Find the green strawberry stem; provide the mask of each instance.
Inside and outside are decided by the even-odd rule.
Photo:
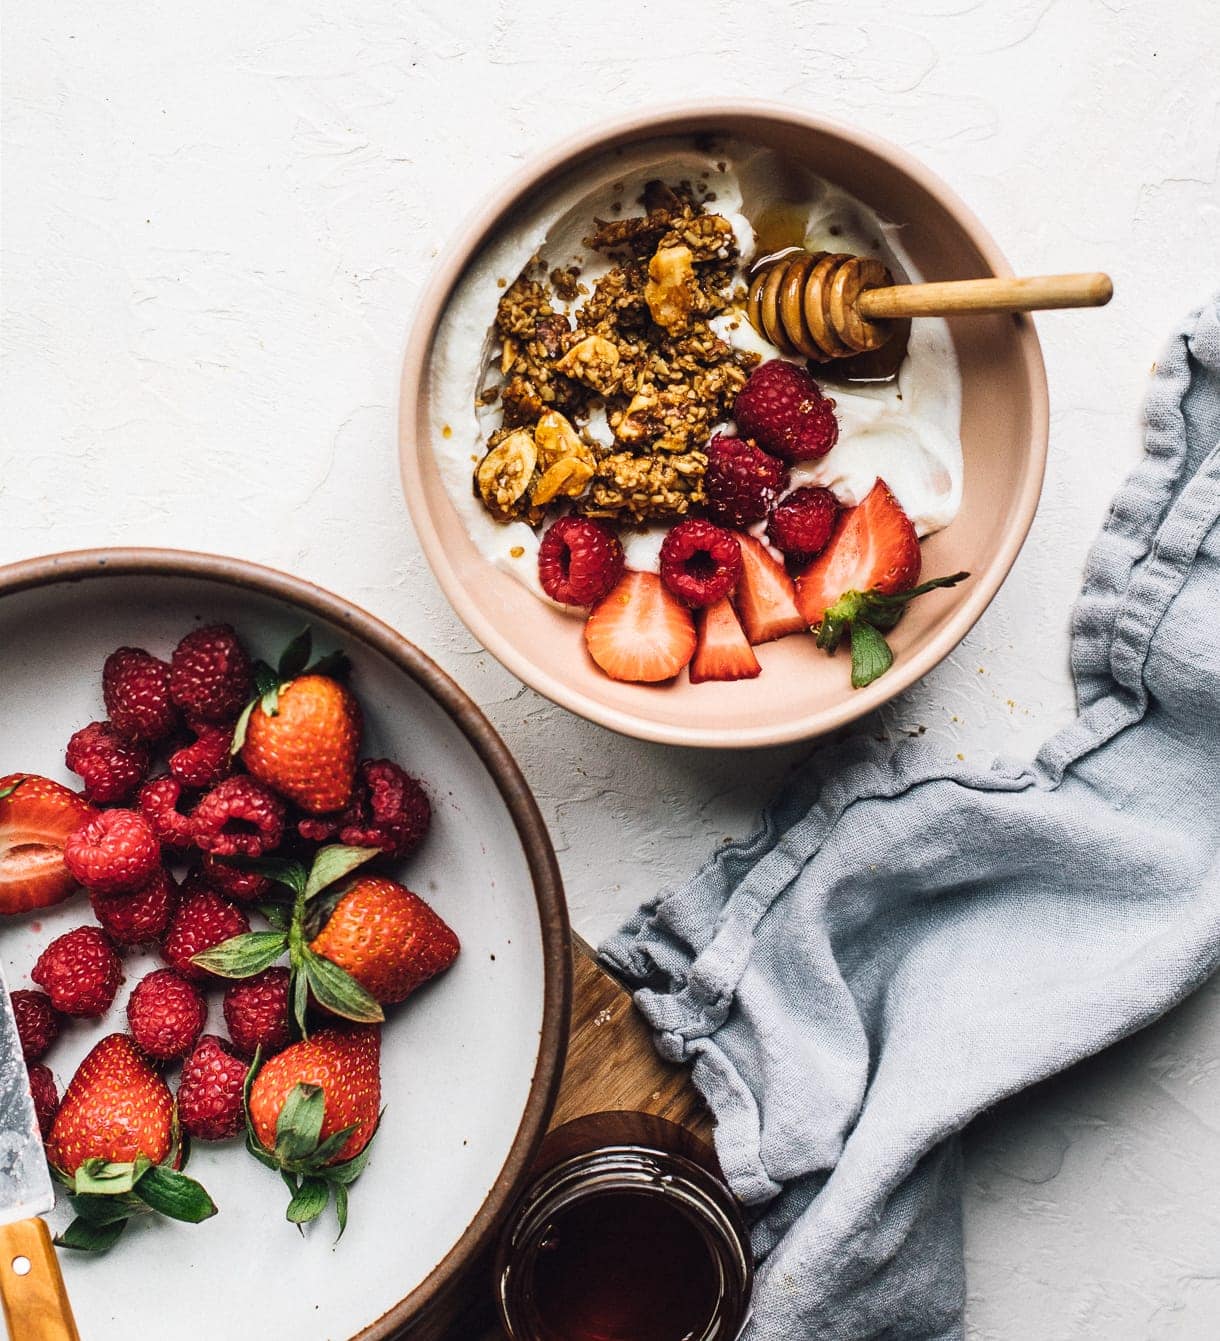
[[[908,602],[933,590],[955,586],[970,576],[966,571],[948,576],[932,579],[906,591],[891,594],[874,590],[863,592],[852,590],[843,593],[835,604],[826,610],[816,630],[816,645],[831,654],[837,651],[845,634],[850,637],[852,657],[851,685],[857,689],[866,687],[893,665],[893,655],[882,630],[892,630]]]
[[[242,933],[192,957],[193,963],[219,976],[240,979],[259,974],[287,954],[290,968],[290,1015],[300,1037],[307,1037],[307,1011],[310,994],[331,1013],[359,1023],[381,1023],[385,1015],[377,1001],[346,971],[310,948],[315,910],[322,910],[327,900],[319,897],[333,890],[336,883],[379,853],[377,848],[331,845],[319,849],[308,872],[301,863],[267,859],[240,863],[242,869],[252,870],[286,887],[293,895],[290,911],[284,904],[267,905],[273,931]]]
[[[155,1165],[142,1155],[132,1162],[112,1162],[97,1158],[84,1161],[73,1176],[57,1174],[69,1189],[69,1200],[76,1217],[55,1241],[58,1245],[82,1251],[103,1252],[116,1242],[134,1215],[156,1214],[187,1223],[199,1223],[217,1214],[217,1206],[201,1184],[168,1164]]]

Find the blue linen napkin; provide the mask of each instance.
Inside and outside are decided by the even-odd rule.
[[[1202,983],[1220,960],[1220,297],[1190,317],[1159,364],[1146,407],[1146,455],[1117,498],[1091,554],[1074,620],[1072,659],[1080,715],[1028,764],[944,765],[919,744],[838,743],[818,753],[750,840],[724,849],[686,887],[646,905],[602,950],[609,967],[631,983],[664,1057],[686,1062],[716,1116],[716,1150],[735,1193],[758,1212],[753,1239],[760,1265],[747,1341],[962,1337],[964,1294],[957,1132],[988,1106],[1147,1025]]]

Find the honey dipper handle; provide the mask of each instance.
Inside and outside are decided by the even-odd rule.
[[[1104,272],[1050,276],[991,278],[882,287],[864,290],[856,299],[855,307],[860,316],[870,320],[924,316],[947,316],[966,313],[991,313],[1101,306],[1109,301],[1113,292],[1112,282]]]

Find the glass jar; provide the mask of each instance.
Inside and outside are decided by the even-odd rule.
[[[618,1112],[589,1115],[559,1127],[543,1143],[533,1181],[515,1207],[501,1239],[495,1275],[502,1324],[512,1341],[734,1341],[747,1320],[752,1276],[749,1236],[738,1206],[719,1174],[713,1153],[684,1128],[648,1114]]]

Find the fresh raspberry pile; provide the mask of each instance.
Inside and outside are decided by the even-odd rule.
[[[707,447],[708,465],[704,480],[709,517],[722,525],[741,528],[765,518],[787,481],[788,471],[784,463],[761,449],[755,442],[743,437],[734,438],[717,434],[713,437]]]
[[[565,605],[588,606],[595,604],[611,591],[623,574],[625,562],[623,548],[618,538],[610,528],[595,520],[577,517],[562,517],[549,528],[539,547],[538,560],[539,579],[544,590],[551,599]]]
[[[68,740],[65,763],[81,778],[81,794],[92,803],[62,840],[64,866],[84,891],[91,920],[54,938],[43,949],[29,975],[41,990],[20,988],[11,997],[40,1129],[46,1137],[61,1103],[55,1076],[43,1060],[52,1054],[66,1019],[99,1019],[113,1009],[124,977],[123,955],[140,949],[155,952],[166,966],[136,977],[126,1003],[126,1027],[139,1050],[159,1068],[181,1064],[176,1103],[183,1132],[202,1140],[231,1139],[244,1124],[243,1089],[254,1054],[266,1059],[291,1045],[290,973],[280,964],[234,982],[192,963],[194,957],[250,930],[259,903],[285,894],[262,873],[242,867],[246,860],[273,856],[310,863],[318,845],[339,844],[379,849],[378,863],[401,859],[422,844],[431,822],[431,806],[422,784],[389,758],[359,760],[348,802],[334,813],[306,814],[271,786],[249,775],[233,746],[238,719],[255,695],[254,663],[231,626],[211,624],[188,633],[165,661],[142,647],[120,647],[106,658],[100,681],[107,716],[78,729]],[[566,578],[577,586],[591,582],[593,551],[574,534]],[[206,1033],[209,992],[221,1006],[228,1038]],[[622,550],[612,533],[595,526],[600,543],[622,569]]]
[[[823,396],[815,380],[806,368],[778,359],[764,364],[753,372],[735,401],[733,415],[740,435],[752,439],[764,450],[792,462],[819,458],[829,452],[838,439],[838,423],[834,411],[835,402]]]
[[[767,525],[767,539],[793,566],[805,566],[825,549],[833,533],[841,510],[837,499],[830,490],[819,487],[801,487],[792,491],[780,501],[772,512]]]
[[[660,573],[662,581],[670,591],[688,606],[699,608],[708,606],[730,594],[736,586],[742,567],[740,544],[731,532],[702,519],[692,518],[679,523],[666,536],[660,551]]]

